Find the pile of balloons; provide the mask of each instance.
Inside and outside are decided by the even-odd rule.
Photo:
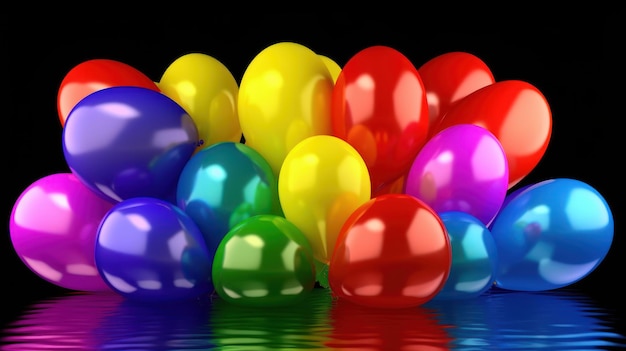
[[[467,52],[447,52],[417,67],[399,51],[387,46],[370,46],[356,53],[342,66],[298,43],[280,42],[266,47],[251,60],[239,84],[224,64],[204,53],[185,54],[171,63],[157,83],[126,63],[105,59],[88,60],[72,68],[63,79],[57,96],[58,114],[63,127],[62,146],[69,172],[44,176],[25,189],[15,203],[10,220],[10,234],[15,251],[29,269],[47,281],[68,289],[84,291],[113,291],[133,300],[170,301],[191,299],[214,293],[234,304],[253,306],[279,306],[302,302],[314,287],[328,288],[338,298],[368,307],[409,308],[434,299],[464,299],[476,297],[493,287],[527,292],[561,288],[584,278],[600,264],[608,252],[613,238],[613,217],[606,200],[591,186],[576,179],[556,178],[515,188],[540,162],[551,138],[552,118],[548,101],[534,85],[518,80],[496,81],[487,64]]]

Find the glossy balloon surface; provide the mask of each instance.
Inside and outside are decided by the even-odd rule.
[[[277,177],[284,159],[289,151],[300,141],[310,136],[324,134],[331,134],[330,119],[330,102],[334,83],[330,73],[320,56],[305,46],[291,42],[281,42],[268,46],[256,55],[247,67],[240,82],[238,109],[240,123],[247,145],[257,150],[270,164]]]
[[[212,56],[201,53],[190,53],[179,57],[168,66],[161,77],[158,85],[162,92],[175,101],[187,111],[194,121],[198,130],[199,138],[199,148],[205,148],[218,142],[227,141],[240,142],[242,134],[237,111],[238,85],[233,75],[224,64]]]
[[[372,199],[359,207],[346,221],[337,240],[329,266],[329,284],[334,294],[343,299],[365,306],[379,308],[408,308],[418,306],[432,299],[443,287],[450,272],[452,261],[452,252],[449,238],[443,223],[437,214],[424,202],[408,194],[385,194]]]
[[[306,238],[298,228],[283,217],[274,215],[257,215],[244,220],[230,230],[223,239],[216,252],[213,264],[212,275],[216,291],[220,297],[233,304],[249,306],[266,307],[291,305],[303,301],[315,285],[316,272],[312,249]]]
[[[434,298],[441,300],[457,300],[474,298],[480,295],[492,287],[494,283],[498,254],[495,242],[492,235],[483,222],[470,214],[458,211],[448,211],[439,215],[444,224],[450,240],[452,255],[452,263],[449,276],[443,288]]]
[[[491,230],[499,253],[498,268],[496,275],[496,285],[502,289],[528,291],[538,291],[555,289],[567,286],[590,274],[603,260],[610,249],[614,233],[614,219],[609,205],[600,193],[590,185],[578,180],[566,178],[557,178],[543,181],[526,187],[503,207],[491,226]]]
[[[330,57],[323,55],[319,55],[320,58],[325,65],[328,69],[330,73],[334,83],[337,79],[341,70],[342,70],[340,65]]]
[[[22,192],[14,204],[11,214],[9,226],[11,242],[16,253],[29,269],[43,279],[55,285],[72,290],[85,291],[105,291],[110,290],[99,274],[96,266],[93,252],[98,227],[101,220],[113,204],[99,197],[86,187],[72,173],[57,173],[46,176],[35,181]]]
[[[149,196],[174,201],[177,182],[181,171],[196,148],[198,141],[197,129],[192,119],[183,108],[170,98],[159,92],[139,87],[112,87],[92,93],[80,101],[69,115],[62,136],[63,148],[65,159],[72,172],[91,189],[105,198],[115,202],[138,196]]]
[[[417,70],[409,59],[397,50],[386,46],[371,46],[358,52],[348,60],[337,78],[332,96],[332,133],[352,145],[362,156],[368,167],[372,184],[372,193],[377,193],[379,188],[396,179],[409,169],[411,163],[426,140],[429,126],[428,107],[425,90]]]
[[[430,139],[418,153],[406,177],[404,192],[422,199],[438,213],[449,211],[461,211],[473,215],[486,225],[495,217],[506,195],[508,187],[508,163],[502,146],[496,137],[486,129],[472,124],[461,124],[447,128]]]
[[[279,197],[285,217],[299,228],[310,242],[316,259],[323,263],[328,263],[338,234],[344,222],[355,209],[370,199],[371,193],[369,173],[366,165],[359,153],[344,140],[330,135],[316,135],[308,138],[300,142],[287,154],[278,179],[278,189]]]
[[[60,121],[62,126],[64,126],[67,118],[71,111],[79,101],[88,95],[96,91],[107,88],[117,86],[133,86],[146,88],[155,91],[160,91],[159,87],[147,76],[142,72],[136,68],[126,63],[110,59],[92,59],[80,63],[72,68],[64,77],[58,90],[57,97],[57,108]]]
[[[552,131],[552,115],[550,105],[541,91],[529,83],[517,80],[506,80],[497,82],[477,90],[452,105],[437,125],[431,128],[431,136],[448,127],[458,124],[475,124],[488,130],[496,136],[504,148],[509,166],[509,188],[513,187],[535,168],[543,156],[548,146]]]
[[[177,187],[177,205],[187,213],[198,225],[211,249],[215,250],[226,233],[241,221],[249,217],[260,214],[271,214],[282,215],[278,194],[278,183],[269,164],[259,153],[247,145],[236,142],[221,142],[196,152],[185,166],[180,175]]]
[[[170,202],[150,197],[137,197],[117,203],[102,220],[98,231],[95,249],[95,261],[101,275],[114,291],[127,298],[138,301],[152,302],[185,300],[212,293],[211,269],[214,252],[209,250],[199,229],[190,217]]]

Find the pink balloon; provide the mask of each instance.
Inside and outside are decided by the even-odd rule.
[[[432,137],[422,148],[412,163],[406,178],[404,192],[421,199],[433,208],[434,212],[441,213],[447,211],[461,211],[472,215],[488,225],[498,212],[505,198],[508,187],[508,162],[503,147],[496,137],[487,129],[471,124],[460,124],[446,128]]]
[[[36,274],[51,283],[64,288],[81,291],[109,291],[110,289],[99,274],[95,264],[95,240],[100,221],[113,205],[97,195],[85,186],[71,173],[58,173],[43,177],[33,183],[23,191],[14,204],[10,219],[10,235],[14,250],[27,267]]]

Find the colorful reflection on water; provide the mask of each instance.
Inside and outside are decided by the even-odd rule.
[[[361,307],[332,297],[327,289],[313,289],[306,304],[288,308],[251,308],[232,305],[216,296],[187,303],[150,305],[129,301],[115,294],[75,293],[44,300],[32,305],[14,322],[2,332],[1,350],[291,350],[323,349],[328,350],[519,350],[535,349],[558,350],[604,350],[626,348],[626,337],[603,318],[609,313],[597,307],[586,297],[567,291],[552,291],[548,293],[508,292],[494,289],[477,298],[461,301],[432,301],[418,308],[398,310],[383,310]]]

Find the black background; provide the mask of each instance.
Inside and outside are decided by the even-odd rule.
[[[580,18],[532,17],[514,19],[501,15],[470,18],[462,23],[444,15],[437,17],[428,13],[408,14],[400,8],[392,14],[341,14],[330,11],[319,13],[302,12],[262,14],[246,17],[233,13],[207,11],[201,18],[172,20],[164,11],[161,18],[139,20],[133,16],[112,15],[108,17],[78,16],[65,19],[53,18],[45,22],[26,16],[21,21],[15,19],[3,41],[3,131],[3,213],[6,230],[0,241],[0,284],[2,291],[1,313],[3,322],[15,319],[33,300],[63,293],[63,289],[47,283],[26,268],[13,251],[8,230],[11,210],[20,193],[33,182],[46,175],[68,171],[62,152],[61,139],[62,128],[56,110],[57,91],[64,76],[72,67],[88,59],[101,58],[115,59],[129,64],[156,81],[172,61],[186,53],[199,52],[210,55],[224,63],[239,82],[248,64],[262,49],[276,42],[289,41],[300,43],[342,65],[355,53],[371,45],[387,45],[399,50],[418,67],[437,55],[453,51],[466,51],[479,57],[489,66],[497,81],[515,79],[531,83],[545,95],[551,107],[553,126],[550,144],[540,163],[519,185],[524,185],[551,178],[567,177],[587,182],[604,196],[612,210],[615,222],[614,242],[607,256],[599,267],[572,287],[579,288],[604,306],[616,309],[616,316],[622,316],[621,295],[626,250],[624,232],[623,147],[623,87],[619,84],[614,48],[623,44],[609,10],[596,12],[589,9]]]

